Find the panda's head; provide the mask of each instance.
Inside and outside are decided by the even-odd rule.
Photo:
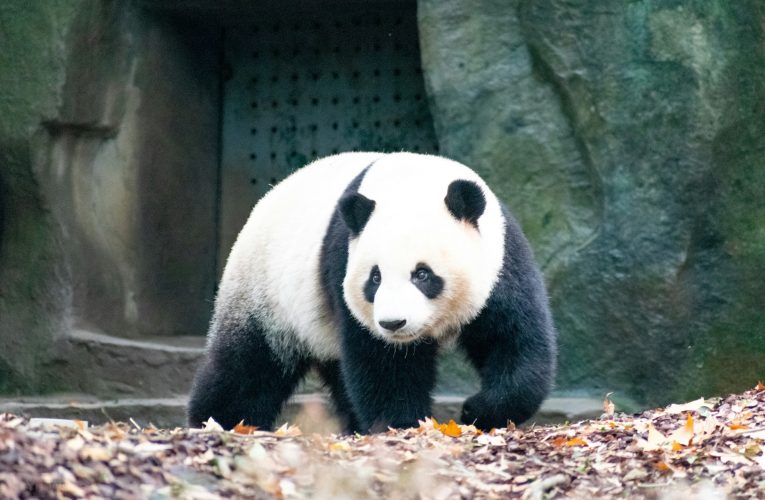
[[[355,318],[374,334],[392,343],[408,343],[421,338],[444,338],[457,333],[460,327],[473,319],[483,307],[496,280],[501,265],[504,224],[498,213],[496,199],[487,212],[487,189],[479,179],[454,178],[437,172],[400,171],[398,176],[395,168],[375,169],[368,173],[358,192],[346,195],[340,200],[339,210],[351,233],[347,270],[343,285],[345,301]]]

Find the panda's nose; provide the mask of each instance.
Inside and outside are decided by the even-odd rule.
[[[406,319],[401,319],[397,320],[380,320],[379,325],[385,329],[390,331],[394,331],[398,330],[403,327],[406,323]]]

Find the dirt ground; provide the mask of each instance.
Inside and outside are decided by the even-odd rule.
[[[70,421],[58,424],[6,415],[0,416],[0,495],[4,498],[168,498],[270,497],[287,498],[541,498],[574,497],[685,498],[765,498],[765,386],[760,384],[753,390],[721,399],[696,401],[633,415],[614,414],[607,399],[603,418],[564,425],[497,429],[484,434],[473,427],[427,420],[415,428],[365,436],[304,433],[296,426],[285,426],[272,433],[241,426],[227,432],[211,421],[205,429],[160,429],[119,422],[88,428],[84,422]]]

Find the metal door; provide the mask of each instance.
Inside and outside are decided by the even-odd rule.
[[[227,28],[225,38],[225,59],[230,71],[224,84],[221,178],[221,214],[220,269],[254,203],[273,185],[296,169],[316,158],[343,151],[362,150],[436,152],[438,148],[425,96],[418,45],[415,3],[373,4],[363,8],[327,3],[319,11],[263,12],[256,22]]]

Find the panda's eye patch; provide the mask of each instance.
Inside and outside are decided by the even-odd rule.
[[[376,292],[380,286],[381,280],[381,273],[378,266],[376,265],[372,267],[372,268],[364,286],[363,291],[365,299],[370,303],[373,303]]]
[[[444,279],[437,275],[430,267],[420,262],[411,273],[411,281],[424,295],[430,299],[436,298],[443,291],[444,285]]]

